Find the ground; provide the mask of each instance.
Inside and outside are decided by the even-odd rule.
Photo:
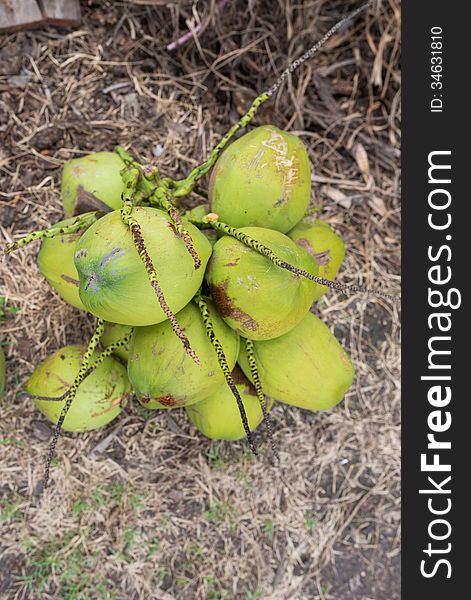
[[[331,292],[312,309],[330,326],[350,354],[356,369],[355,383],[342,404],[330,411],[313,413],[277,404],[272,413],[281,466],[273,464],[263,430],[255,436],[262,449],[259,458],[252,457],[246,443],[210,442],[198,434],[179,410],[149,413],[132,402],[119,421],[98,432],[61,437],[49,487],[41,498],[37,493],[51,429],[23,392],[24,382],[38,361],[65,343],[85,343],[94,326],[91,317],[62,303],[39,274],[35,262],[37,245],[0,260],[2,292],[11,311],[2,325],[1,342],[7,354],[8,394],[0,404],[0,598],[200,599],[395,600],[399,598],[400,491],[399,306],[376,298]],[[0,37],[0,221],[3,242],[61,219],[60,168],[68,158],[122,144],[144,162],[156,161],[161,171],[179,178],[199,163],[258,93],[272,84],[279,73],[357,3],[328,1],[194,2],[168,3],[158,0],[82,2],[83,22],[74,30],[46,29]],[[320,53],[293,75],[257,117],[256,124],[269,122],[300,135],[309,150],[313,176],[312,204],[345,240],[348,253],[339,277],[342,282],[365,285],[398,294],[400,265],[399,158],[400,83],[398,69],[400,7],[397,0],[380,1],[332,39]],[[195,25],[200,17],[203,31],[172,51],[165,47]]]

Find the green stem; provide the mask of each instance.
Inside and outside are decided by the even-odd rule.
[[[218,362],[229,387],[236,400],[240,414],[243,426],[249,446],[253,454],[257,454],[256,448],[254,442],[241,396],[235,384],[221,343],[215,334],[214,329],[209,311],[208,306],[200,291],[195,295],[194,299],[200,311],[205,328],[207,336],[217,355]]]
[[[170,192],[168,185],[164,185],[164,181],[161,181],[161,185],[154,190],[152,197],[155,203],[165,210],[175,228],[175,230],[184,243],[187,250],[193,260],[195,271],[201,267],[201,261],[193,244],[193,241],[189,233],[184,226],[182,222],[182,218],[179,209],[169,200]]]
[[[132,330],[129,334],[117,341],[109,345],[104,349],[93,363],[92,363],[83,377],[82,382],[87,377],[117,349],[123,347],[128,344],[132,336]],[[31,395],[28,396],[33,400],[46,401],[60,402],[65,400],[70,395],[70,388],[68,388],[65,393],[58,397]]]
[[[125,189],[122,195],[123,204],[120,210],[121,218],[124,224],[129,228],[135,248],[145,267],[150,284],[165,315],[170,322],[173,330],[182,343],[186,352],[193,360],[197,364],[201,364],[199,359],[196,354],[191,348],[189,340],[181,328],[174,314],[167,303],[162,290],[158,281],[156,269],[146,247],[141,228],[136,219],[131,215],[134,207],[134,194],[139,182],[140,176],[139,170],[131,166],[127,171],[123,173],[123,181],[125,184]]]
[[[93,354],[100,340],[104,330],[104,320],[98,318],[96,329],[90,340],[82,360],[81,366],[77,375],[68,390],[67,399],[61,411],[58,421],[54,430],[53,437],[51,442],[46,460],[43,482],[43,487],[46,488],[49,480],[51,462],[54,455],[55,450],[62,428],[63,423],[72,403],[75,398],[80,385],[88,372]]]
[[[201,261],[194,247],[192,238],[183,225],[179,209],[170,201],[171,191],[175,182],[169,178],[159,178],[158,170],[154,167],[146,173],[146,169],[133,160],[122,148],[118,147],[116,151],[126,163],[126,167],[122,173],[122,178],[125,185],[125,191],[123,195],[122,215],[124,208],[125,219],[129,219],[133,207],[141,203],[139,196],[148,200],[151,206],[160,208],[166,211],[177,233],[184,243],[193,260],[195,269],[201,268]]]
[[[146,200],[150,202],[150,198],[159,180],[159,175],[157,167],[151,167],[149,170],[143,167],[128,153],[120,146],[116,146],[115,151],[125,164],[125,168],[121,172],[121,176],[126,188],[131,180],[131,188],[133,191],[133,205],[136,206],[141,204]],[[137,182],[136,180],[137,173]]]
[[[361,286],[343,284],[313,275],[305,270],[297,267],[281,259],[269,248],[257,240],[237,229],[219,221],[207,219],[207,223],[217,231],[222,232],[235,238],[239,241],[267,258],[277,266],[286,270],[298,276],[304,277],[316,283],[338,291],[355,293],[356,292],[368,294],[394,302],[400,301],[400,297],[388,294]]]
[[[115,151],[127,166],[128,165],[136,162],[134,158],[121,146],[115,146]]]
[[[317,42],[300,57],[291,63],[282,73],[270,89],[261,93],[254,101],[246,113],[231,128],[212,151],[207,161],[201,165],[192,170],[186,178],[180,181],[175,181],[175,187],[174,196],[177,197],[187,196],[190,192],[194,190],[198,180],[210,170],[217,160],[225,147],[238,131],[246,126],[251,122],[260,106],[273,96],[282,84],[285,79],[296,70],[305,62],[311,58],[330,38],[333,35],[371,5],[371,1],[356,9],[336,24]]]
[[[255,357],[253,341],[249,339],[246,339],[246,351],[251,372],[253,382],[261,408],[262,409],[263,417],[272,451],[277,461],[281,461],[279,455],[273,436],[271,421],[271,419],[267,409],[266,397],[259,377],[258,369]]]
[[[104,351],[100,355],[93,364],[91,368],[95,369],[103,360],[113,353],[116,349],[121,348],[125,346],[130,342],[134,329],[135,328],[131,328],[131,331],[127,335],[120,339],[105,347]]]
[[[268,92],[262,92],[253,102],[246,114],[236,123],[232,127],[215,147],[212,151],[207,161],[194,169],[190,173],[184,180],[176,182],[176,188],[174,192],[174,197],[180,197],[188,195],[195,187],[198,180],[210,170],[217,160],[225,147],[238,131],[248,125],[255,115],[259,107],[270,98]]]
[[[65,235],[75,233],[80,230],[88,228],[104,214],[104,213],[97,211],[89,214],[77,216],[70,225],[58,226],[57,225],[45,230],[37,231],[31,233],[21,239],[7,244],[3,253],[8,254],[35,241],[55,237],[59,235]]]
[[[346,27],[353,19],[372,5],[373,0],[370,0],[351,12],[345,17],[339,21],[317,42],[306,51],[303,55],[292,62],[281,74],[276,81],[267,92],[268,96],[271,97],[280,87],[285,79],[307,61],[313,57],[322,46],[339,30]]]
[[[324,209],[320,206],[314,206],[312,207],[308,207],[304,215],[304,218],[308,218],[315,215],[319,214]]]

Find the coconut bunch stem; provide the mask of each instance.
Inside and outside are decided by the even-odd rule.
[[[146,169],[139,163],[127,152],[120,146],[116,146],[115,151],[124,163],[125,167],[121,172],[121,176],[126,190],[130,181],[133,189],[132,200],[133,206],[138,206],[146,202],[152,205],[151,197],[155,187],[153,180],[158,178],[158,169],[154,167],[146,173]]]
[[[240,230],[218,220],[216,215],[212,213],[206,216],[205,221],[195,221],[196,225],[201,224],[208,225],[217,231],[233,237],[245,245],[266,257],[277,266],[286,270],[298,276],[307,278],[316,283],[338,291],[355,293],[359,292],[381,298],[392,302],[396,302],[400,301],[400,297],[382,292],[378,290],[374,290],[361,286],[344,284],[316,276],[281,259],[268,247]]]
[[[121,348],[125,346],[130,342],[134,328],[131,328],[131,331],[127,335],[112,343],[105,347],[105,348],[98,358],[94,361],[90,368],[90,372],[96,368],[100,364],[117,349]]]
[[[237,132],[245,127],[251,122],[260,106],[270,98],[267,92],[264,92],[255,99],[250,107],[243,117],[236,123],[230,129],[213,149],[208,160],[194,169],[190,173],[184,180],[176,182],[176,187],[174,193],[174,197],[181,197],[186,196],[193,191],[197,183],[214,165],[222,152],[226,146],[231,140]]]
[[[135,160],[132,155],[131,155],[121,146],[116,146],[114,150],[126,165],[131,165],[129,164],[135,163]]]
[[[35,231],[16,241],[7,244],[3,253],[8,254],[20,248],[22,248],[35,241],[42,240],[48,238],[53,238],[60,235],[68,235],[88,228],[104,214],[100,210],[89,214],[77,216],[69,225],[60,227],[54,226],[45,230]]]
[[[43,487],[46,488],[49,480],[51,462],[53,458],[58,440],[61,433],[63,423],[70,408],[75,398],[81,383],[87,375],[91,364],[91,360],[104,331],[104,319],[98,319],[96,329],[90,340],[82,360],[81,366],[72,384],[67,391],[67,399],[65,404],[61,411],[58,421],[55,427],[52,439],[46,459],[43,481]]]
[[[230,129],[214,148],[211,153],[207,161],[194,169],[189,174],[184,180],[176,182],[175,197],[180,197],[188,195],[195,187],[198,181],[213,167],[223,150],[236,134],[240,130],[247,126],[253,119],[260,106],[272,97],[281,86],[286,78],[308,60],[337,32],[348,25],[355,17],[367,9],[371,5],[371,1],[361,6],[339,21],[318,41],[300,57],[291,63],[286,68],[271,87],[256,97],[247,111]]]
[[[257,364],[254,352],[254,348],[253,341],[249,339],[245,340],[247,356],[254,385],[262,411],[264,423],[266,428],[269,441],[271,446],[272,452],[278,462],[281,460],[273,437],[273,434],[271,418],[267,410],[266,398],[259,376]]]
[[[370,0],[353,11],[339,21],[330,29],[326,33],[323,37],[312,46],[300,57],[291,63],[281,74],[275,82],[266,93],[270,98],[279,89],[287,77],[300,67],[303,64],[314,56],[317,52],[334,34],[348,26],[354,18],[366,10],[373,2]]]
[[[170,322],[173,330],[182,343],[187,353],[196,363],[200,362],[167,302],[159,283],[156,270],[146,246],[141,227],[132,214],[134,207],[145,202],[163,209],[168,215],[174,227],[194,261],[195,269],[200,268],[201,262],[193,245],[191,237],[184,227],[180,211],[172,200],[189,195],[193,191],[207,198],[207,195],[198,184],[201,178],[211,170],[225,148],[238,132],[252,121],[260,107],[275,94],[289,76],[320,49],[332,35],[346,26],[372,3],[368,2],[334,25],[318,42],[286,68],[271,87],[257,96],[246,113],[229,130],[214,148],[205,162],[191,171],[187,177],[180,181],[160,177],[156,168],[148,171],[140,165],[123,148],[118,147],[116,151],[125,164],[122,175],[125,186],[120,213],[122,221],[130,231],[134,245],[146,269],[149,281],[166,316]],[[305,277],[317,283],[340,291],[359,292],[369,294],[392,301],[400,300],[397,296],[355,285],[346,285],[315,276],[282,260],[268,247],[239,230],[219,221],[217,215],[209,215],[203,221],[191,221],[201,228],[211,228],[223,234],[232,236],[247,246],[266,257],[277,266],[289,271],[299,277]],[[52,439],[46,461],[43,483],[46,488],[49,479],[51,463],[64,420],[83,380],[116,349],[123,346],[129,341],[131,334],[108,346],[92,364],[92,357],[103,333],[104,321],[98,318],[96,330],[90,340],[77,375],[65,394],[59,398],[35,398],[56,401],[65,400]],[[194,298],[200,311],[208,337],[217,355],[218,361],[227,383],[236,399],[249,445],[255,455],[256,450],[241,397],[234,382],[221,344],[215,334],[208,307],[200,292]],[[85,216],[80,215],[69,225],[62,227],[52,227],[46,230],[33,232],[18,240],[5,245],[5,254],[10,253],[35,241],[78,232],[89,227],[104,214],[100,210]],[[273,436],[264,393],[261,385],[251,340],[246,340],[246,347],[251,373],[260,403],[274,455],[279,459]]]
[[[170,188],[168,180],[161,180],[160,185],[154,190],[153,197],[156,199],[159,206],[166,211],[178,235],[183,241],[188,252],[193,259],[195,270],[199,269],[201,266],[201,261],[194,247],[191,236],[182,223],[182,217],[180,211],[172,202],[169,197],[170,195]]]
[[[207,336],[217,355],[218,362],[229,387],[236,400],[240,414],[243,426],[249,446],[254,455],[257,455],[257,452],[250,429],[245,409],[239,392],[232,377],[231,371],[228,365],[226,357],[220,341],[216,336],[207,304],[199,290],[194,299],[200,311],[205,328]]]
[[[195,249],[190,235],[183,225],[180,211],[171,200],[172,192],[176,182],[169,178],[160,178],[157,167],[143,167],[128,154],[122,147],[119,146],[114,149],[126,165],[126,169],[122,173],[123,181],[126,185],[129,180],[129,175],[126,171],[133,170],[138,171],[140,175],[139,180],[133,183],[134,189],[134,195],[141,193],[150,205],[166,211],[178,235],[183,241],[188,251],[194,262],[195,269],[201,268],[201,261]],[[138,205],[135,201],[133,205]]]
[[[323,211],[321,210],[323,210],[321,206],[312,206],[307,209],[304,215],[304,218],[309,218],[317,215]]]
[[[132,215],[134,204],[134,195],[140,180],[141,173],[140,170],[132,165],[129,165],[122,174],[125,185],[125,189],[122,195],[123,204],[120,213],[123,223],[129,228],[133,241],[135,247],[146,269],[149,281],[155,293],[159,303],[165,315],[170,322],[173,330],[182,343],[186,352],[196,364],[200,364],[200,360],[192,349],[189,341],[179,324],[174,314],[168,305],[162,290],[159,284],[156,270],[152,260],[147,250],[145,242],[140,225]]]

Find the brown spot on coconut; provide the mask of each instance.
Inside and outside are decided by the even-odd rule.
[[[64,212],[68,216],[80,213],[84,206],[92,206],[87,210],[104,210],[111,210],[120,208],[122,203],[121,197],[124,187],[120,172],[124,167],[124,163],[116,152],[100,152],[67,161],[63,168],[61,182],[61,190]]]
[[[99,417],[114,410],[121,405],[122,399],[123,401],[124,396],[122,397],[118,397],[114,398],[111,402],[100,411],[98,412],[92,413],[92,417]]]
[[[221,316],[240,323],[244,329],[241,330],[237,327],[234,328],[241,334],[246,329],[252,332],[257,331],[258,326],[256,321],[248,314],[237,308],[227,294],[227,290],[229,283],[228,279],[217,285],[209,284],[210,293]]]
[[[206,277],[216,307],[227,324],[241,335],[256,340],[266,340],[282,335],[294,327],[308,312],[315,296],[318,284],[275,265],[269,259],[231,236],[224,236],[213,246],[213,253],[209,262]],[[256,227],[241,228],[242,232],[269,248],[282,260],[298,268],[303,269],[316,276],[319,269],[317,261],[285,235],[277,231]],[[238,263],[234,266],[227,267],[228,263]]]
[[[168,395],[162,396],[156,399],[156,401],[163,405],[165,407],[175,407],[179,405],[178,401],[170,394]]]
[[[60,276],[62,280],[75,286],[78,288],[79,287],[79,283],[78,279],[76,279],[67,275],[68,274],[61,274]]]
[[[319,265],[319,277],[333,281],[339,270],[345,256],[345,246],[342,239],[336,234],[328,224],[320,220],[311,221],[308,219],[304,219],[293,229],[287,235],[316,259]],[[330,289],[326,286],[319,285],[315,297],[315,301],[323,295]]]

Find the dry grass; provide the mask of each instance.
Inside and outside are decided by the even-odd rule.
[[[200,599],[393,600],[399,599],[399,320],[396,308],[380,300],[331,293],[315,309],[345,343],[357,369],[356,382],[343,404],[328,413],[309,413],[279,405],[272,411],[282,467],[272,467],[268,453],[254,460],[244,443],[216,443],[201,438],[178,411],[150,414],[132,405],[122,419],[101,432],[62,436],[51,485],[40,502],[35,495],[51,430],[21,391],[23,382],[39,360],[64,343],[86,341],[93,325],[89,317],[63,304],[40,278],[35,263],[37,248],[31,247],[0,262],[3,296],[20,312],[1,325],[8,358],[8,396],[1,402],[0,443],[0,598]],[[162,172],[180,177],[207,156],[213,145],[261,89],[266,89],[291,58],[296,57],[356,3],[321,0],[241,2],[181,3],[156,0],[83,2],[84,20],[76,31],[44,30],[0,37],[0,180],[0,223],[5,240],[60,218],[59,167],[71,156],[124,144],[144,161],[164,150],[158,161]],[[313,204],[323,207],[322,215],[345,239],[349,251],[340,279],[397,292],[399,281],[399,5],[397,0],[382,1],[329,43],[326,49],[297,73],[257,118],[297,132],[309,147],[314,176]],[[185,32],[199,14],[203,33],[171,53],[165,46]],[[105,449],[95,449],[98,443],[112,433]]]

